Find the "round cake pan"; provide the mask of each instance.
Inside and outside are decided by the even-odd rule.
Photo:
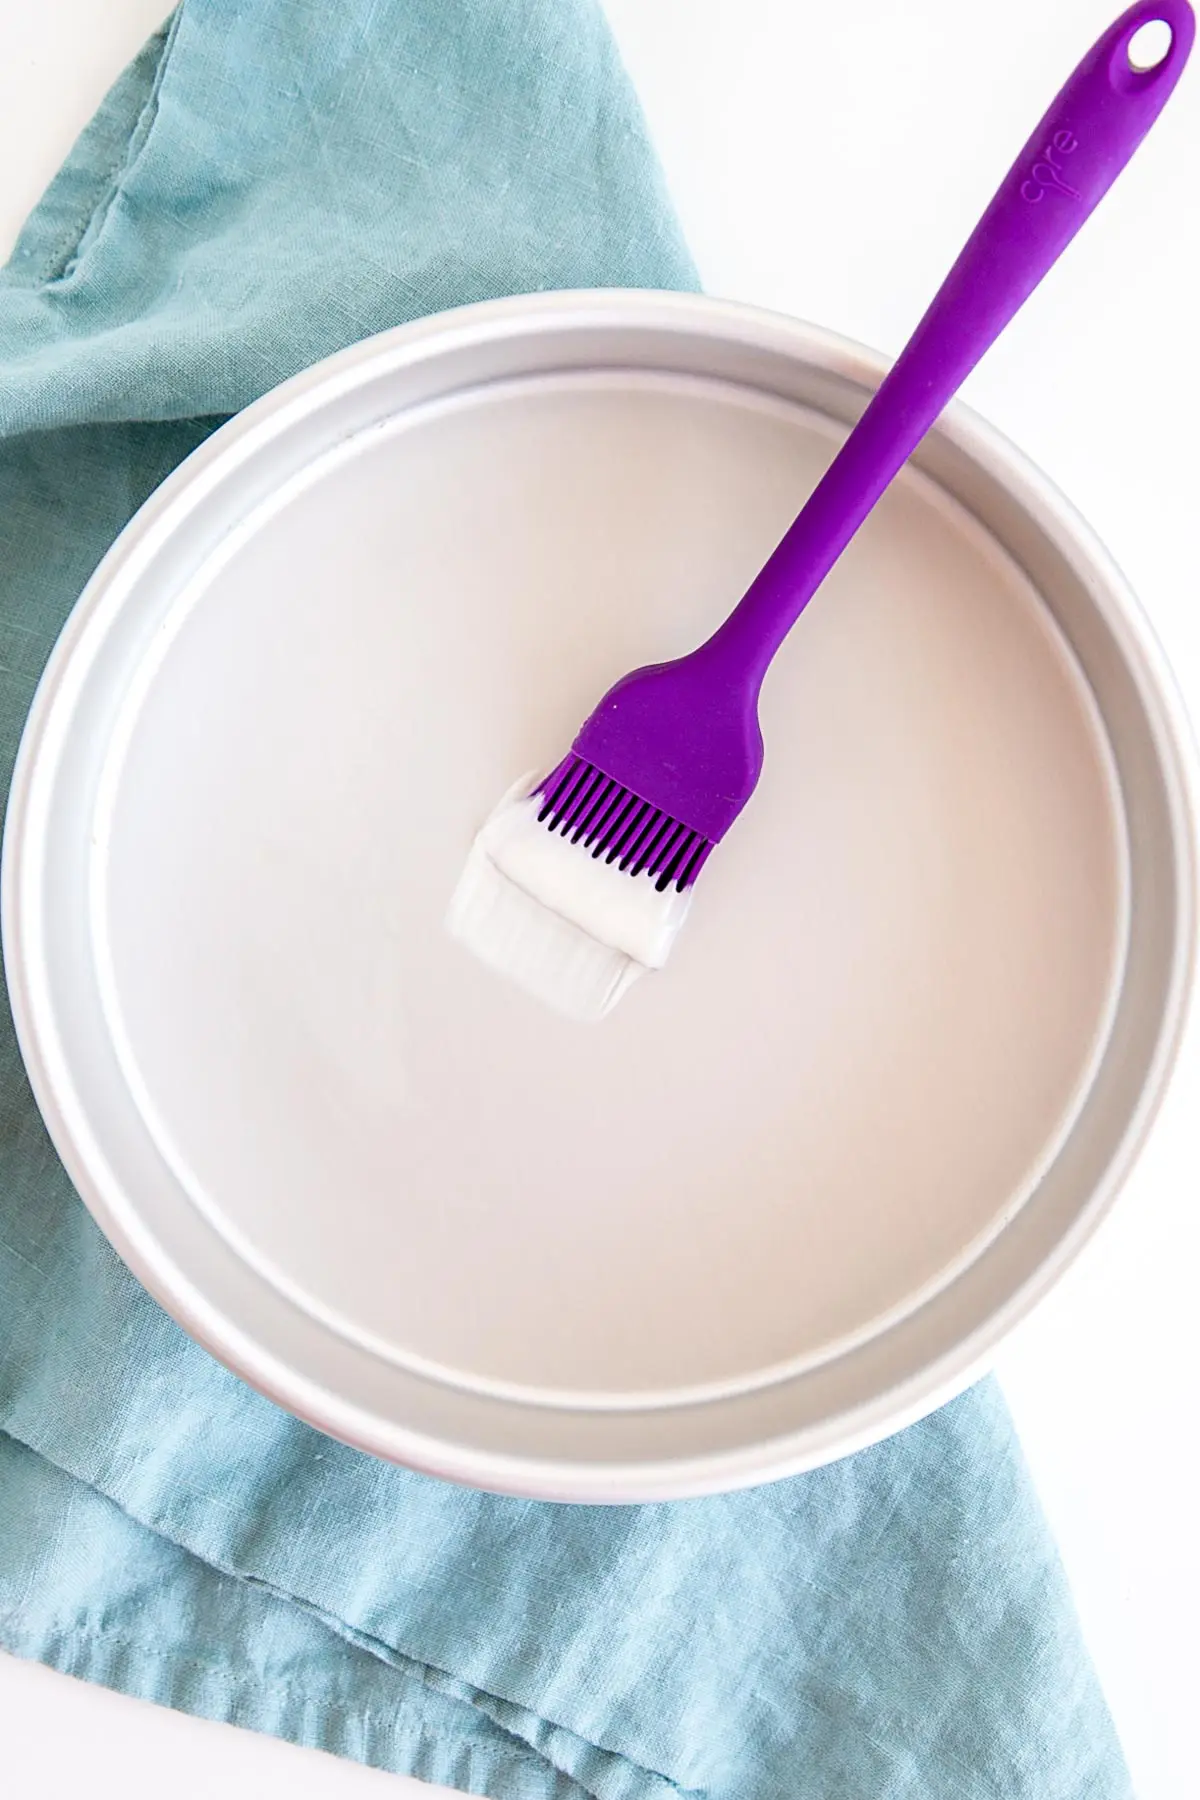
[[[765,776],[750,808],[706,870],[672,962],[592,1029],[564,1022],[478,965],[444,931],[444,911],[475,829],[513,779],[558,760],[591,704],[624,669],[686,650],[716,625],[775,542],[882,374],[878,357],[802,324],[693,296],[610,292],[525,298],[468,308],[368,340],[284,385],[216,433],[142,508],[89,583],[44,674],[20,753],[3,848],[3,946],[20,1044],[50,1134],[93,1217],[148,1290],[216,1357],[302,1419],[364,1450],[483,1488],[557,1500],[617,1502],[710,1493],[813,1467],[883,1437],[962,1389],[1078,1253],[1126,1175],[1162,1094],[1182,1025],[1195,934],[1189,737],[1162,656],[1115,567],[1054,488],[969,410],[952,408],[872,516],[785,647],[764,691]]]

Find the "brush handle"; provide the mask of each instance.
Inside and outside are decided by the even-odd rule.
[[[1192,45],[1196,21],[1187,0],[1138,0],[1102,35],[1066,83],[1019,155],[912,336],[808,502],[732,614],[700,653],[713,673],[737,683],[761,681],[767,666],[809,600],[878,499],[987,348],[993,343],[1065,249],[1140,144],[1176,85]],[[1172,32],[1169,50],[1153,68],[1138,71],[1129,63],[1129,43],[1139,28],[1163,20]]]

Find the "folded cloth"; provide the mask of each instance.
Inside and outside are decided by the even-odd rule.
[[[409,1474],[324,1439],[248,1389],[183,1335],[120,1265],[69,1187],[32,1103],[4,1008],[0,1079],[0,1644],[60,1668],[152,1699],[505,1800],[624,1800],[685,1790],[717,1800],[1111,1800],[1130,1791],[1114,1736],[1080,1643],[1062,1577],[996,1391],[987,1384],[882,1445],[815,1474],[725,1498],[643,1507],[575,1509],[492,1498]],[[600,10],[583,0],[188,0],[115,87],[32,218],[0,283],[0,732],[6,776],[40,667],[85,577],[115,533],[152,488],[219,420],[294,371],[366,333],[455,303],[532,288],[595,285],[692,286],[695,280]]]

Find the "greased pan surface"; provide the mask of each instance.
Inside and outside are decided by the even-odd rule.
[[[964,1386],[1089,1236],[1135,1152],[1169,1070],[1190,975],[1194,869],[1186,731],[1151,637],[1106,555],[1047,482],[964,408],[953,409],[864,529],[798,627],[764,694],[767,771],[750,809],[710,864],[671,964],[592,1030],[559,1020],[473,963],[443,932],[443,913],[474,828],[516,775],[557,758],[597,695],[623,669],[685,649],[713,627],[787,524],[881,372],[877,358],[808,327],[694,296],[548,295],[470,308],[372,339],[284,385],[214,436],[133,520],[81,598],[43,681],[21,751],[4,852],[4,948],[21,1044],[47,1124],[86,1203],[134,1272],[195,1337],[248,1380],[315,1425],[375,1453],[486,1488],[565,1500],[631,1500],[715,1491],[821,1463],[886,1434]]]

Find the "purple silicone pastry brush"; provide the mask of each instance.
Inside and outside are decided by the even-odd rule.
[[[571,1017],[599,1018],[645,969],[660,967],[681,924],[697,877],[753,793],[764,757],[756,702],[772,658],[835,561],[964,379],[1048,272],[1135,151],[1173,90],[1191,49],[1196,24],[1188,0],[1138,0],[1102,35],[1066,83],[1019,155],[911,338],[803,509],[742,599],[711,638],[680,660],[634,670],[615,683],[583,725],[566,757],[536,786],[525,782],[499,806],[478,836],[450,908],[449,929],[486,962]],[[1169,43],[1151,67],[1139,67],[1134,38],[1155,21],[1168,28]]]

